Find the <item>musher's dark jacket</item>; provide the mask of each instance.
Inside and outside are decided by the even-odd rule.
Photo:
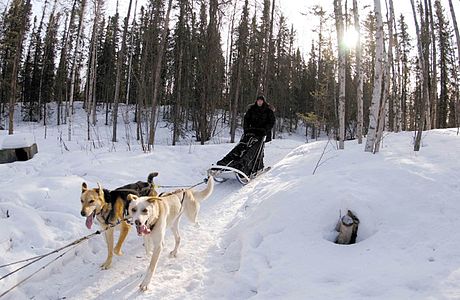
[[[264,101],[262,106],[258,107],[257,103],[252,104],[245,114],[244,119],[244,123],[243,127],[245,132],[256,130],[260,130],[265,133],[266,137],[265,142],[271,141],[271,131],[275,123],[275,116],[273,111],[268,104]]]

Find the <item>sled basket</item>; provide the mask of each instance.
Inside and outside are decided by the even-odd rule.
[[[224,158],[220,160],[208,170],[208,173],[214,177],[216,181],[221,182],[231,178],[236,178],[242,184],[246,184],[263,170],[264,170],[263,159],[263,154],[265,137],[252,132],[246,132],[241,138],[239,142]]]

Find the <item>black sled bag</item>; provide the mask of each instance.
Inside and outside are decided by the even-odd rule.
[[[263,168],[263,159],[264,141],[264,137],[250,132],[246,132],[241,138],[238,144],[222,159],[217,162],[217,165],[232,167],[241,171],[249,177],[254,173]]]

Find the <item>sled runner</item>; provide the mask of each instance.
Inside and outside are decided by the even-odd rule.
[[[254,178],[270,169],[270,167],[264,169],[263,160],[263,155],[265,136],[260,134],[260,131],[252,131],[244,133],[239,142],[224,158],[220,160],[208,170],[208,174],[212,175],[216,181],[221,182],[231,178],[236,178],[240,183],[244,185],[250,182]]]

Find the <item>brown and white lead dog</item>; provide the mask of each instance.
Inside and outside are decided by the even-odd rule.
[[[97,188],[90,189],[85,182],[82,183],[81,202],[81,215],[86,218],[86,227],[91,230],[95,218],[101,226],[105,233],[105,237],[107,248],[107,257],[105,261],[101,266],[102,270],[110,268],[112,263],[113,253],[117,255],[122,255],[121,247],[129,231],[130,226],[125,220],[127,213],[128,205],[128,201],[127,197],[132,194],[136,194],[140,196],[144,196],[149,195],[153,196],[157,194],[153,180],[158,174],[156,171],[148,175],[147,182],[140,181],[120,187],[114,190],[103,189],[99,183]],[[120,227],[120,233],[118,241],[114,248],[114,231],[115,227]],[[120,221],[120,225],[116,224]]]
[[[194,191],[190,189],[182,189],[155,197],[148,196],[140,197],[133,195],[127,196],[130,201],[128,212],[136,226],[138,235],[144,237],[144,244],[147,255],[151,254],[151,260],[144,278],[139,288],[143,291],[147,290],[148,286],[155,271],[159,257],[164,247],[164,240],[166,229],[170,228],[174,234],[175,240],[175,247],[170,253],[170,257],[176,257],[180,243],[179,222],[183,212],[191,222],[196,223],[201,201],[205,200],[212,194],[214,186],[214,180],[212,176],[208,177],[206,189],[199,191]]]

